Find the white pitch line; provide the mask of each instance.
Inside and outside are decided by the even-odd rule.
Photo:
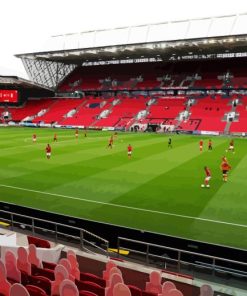
[[[141,208],[127,206],[116,204],[85,199],[76,197],[59,194],[46,192],[19,187],[2,184],[0,184],[0,187],[4,187],[14,189],[16,189],[29,192],[39,193],[44,195],[48,195],[66,198],[75,200],[84,201],[90,203],[92,203],[104,205],[112,207],[121,208],[138,211],[146,212],[163,215],[177,217],[187,219],[202,221],[214,223],[218,224],[222,224],[240,227],[245,228],[247,228],[247,225],[234,223],[227,222],[223,221],[215,220],[204,218],[190,216],[171,213],[167,212],[163,212],[154,210],[150,210]]]

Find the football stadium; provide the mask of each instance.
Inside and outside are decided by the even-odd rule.
[[[43,51],[15,54],[21,60],[30,79],[25,79],[15,76],[0,76],[0,158],[1,162],[0,201],[0,296],[47,296],[52,295],[79,296],[217,296],[247,296],[247,201],[247,70],[247,14],[239,14],[92,31],[52,36]]]

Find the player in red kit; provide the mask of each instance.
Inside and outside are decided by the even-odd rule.
[[[57,143],[57,134],[55,132],[54,137],[53,139],[55,143],[56,141]]]
[[[108,147],[109,148],[111,148],[112,150],[113,146],[113,135],[112,135],[109,140]]]
[[[203,140],[200,140],[199,145],[200,152],[202,152],[203,148]]]
[[[208,150],[212,150],[213,146],[212,148],[212,141],[213,140],[209,139],[208,144]]]
[[[225,156],[224,158],[223,156],[222,161],[222,162],[220,166],[222,173],[223,181],[226,182],[228,181],[228,173],[230,169],[231,171],[231,166],[228,162]]]
[[[201,184],[201,187],[205,187],[209,188],[209,186],[210,188],[209,181],[211,178],[211,173],[210,169],[206,166],[205,165],[204,169],[206,176],[204,180],[204,184]]]
[[[33,134],[32,141],[33,139],[33,143],[36,143],[37,138],[36,134]]]
[[[46,150],[46,153],[47,159],[50,159],[51,155],[51,147],[48,143],[45,150]]]
[[[133,149],[131,145],[129,144],[127,148],[127,150],[128,158],[131,159]]]

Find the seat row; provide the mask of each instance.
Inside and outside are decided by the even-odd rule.
[[[101,277],[94,274],[80,271],[76,253],[71,250],[67,251],[66,257],[60,259],[57,263],[47,262],[41,262],[37,255],[36,245],[30,244],[27,251],[25,247],[19,247],[16,256],[12,251],[7,251],[4,257],[0,261],[0,296],[122,296],[183,296],[183,293],[176,288],[175,284],[169,281],[162,282],[161,271],[152,271],[147,282],[144,290],[136,286],[125,284],[122,273],[114,261],[110,260],[107,263]]]

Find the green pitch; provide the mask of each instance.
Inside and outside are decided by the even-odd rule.
[[[213,138],[213,152],[207,151],[208,136],[204,138],[204,152],[199,152],[199,136],[172,135],[173,149],[167,147],[168,137],[164,135],[127,133],[119,133],[112,150],[107,148],[108,140],[112,132],[88,132],[87,139],[80,130],[79,140],[75,139],[74,130],[63,130],[20,128],[1,128],[0,133],[0,200],[17,204],[89,219],[177,236],[247,249],[247,143],[247,139],[235,139],[236,154],[224,152],[228,147],[230,139],[221,137]],[[222,155],[226,155],[232,167],[229,176],[228,183],[223,183],[220,168]],[[205,175],[203,168],[206,164],[211,170],[212,176],[209,188],[201,188]],[[48,142],[52,146],[52,156],[50,160],[46,160],[45,147]],[[127,158],[127,144],[133,145],[133,152],[132,159]],[[37,144],[32,144],[32,133],[37,133]],[[55,131],[58,136],[58,142],[53,143],[53,135]]]

